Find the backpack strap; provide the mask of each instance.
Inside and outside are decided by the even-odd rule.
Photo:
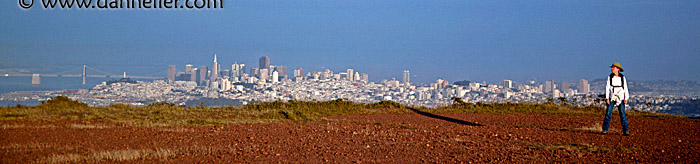
[[[624,75],[622,73],[618,73],[621,79],[621,86],[624,90],[625,82]]]
[[[621,79],[621,86],[624,90],[624,84],[625,80],[624,79],[624,75],[622,73],[618,73],[618,74]],[[610,86],[611,86],[615,87],[612,84],[612,80],[615,75],[613,74],[615,73],[611,73],[609,76],[609,82]]]

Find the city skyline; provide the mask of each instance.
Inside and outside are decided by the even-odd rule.
[[[286,66],[280,65],[271,65],[271,58],[267,56],[261,56],[259,59],[259,67],[254,67],[248,72],[246,72],[244,63],[234,62],[230,70],[228,69],[220,69],[220,64],[218,63],[216,54],[215,53],[212,67],[218,67],[218,69],[213,69],[205,74],[202,72],[195,74],[201,77],[197,82],[201,84],[203,80],[209,80],[226,77],[234,78],[234,77],[238,78],[243,76],[247,76],[265,79],[270,81],[279,79],[269,79],[275,74],[281,79],[288,78],[293,81],[297,81],[297,76],[302,78],[298,80],[303,80],[313,72],[321,72],[329,70],[332,72],[339,72],[341,78],[350,80],[351,81],[359,81],[361,76],[360,76],[359,72],[355,72],[354,69],[346,69],[346,72],[332,70],[325,68],[308,72],[310,74],[304,74],[304,67],[297,67],[292,74],[291,79],[286,70]],[[172,82],[176,81],[195,81],[194,78],[190,80],[186,77],[178,78],[180,75],[187,74],[192,71],[197,71],[197,68],[192,70],[193,64],[184,64],[185,71],[183,72],[177,69],[177,65],[168,65],[167,75],[164,79]],[[520,82],[507,79],[503,79],[503,81],[498,85],[513,87],[513,83],[531,84],[541,84],[550,90],[544,92],[551,92],[553,88],[557,88],[553,85],[555,80],[540,81],[530,80]],[[402,73],[401,79],[394,77],[386,79],[377,79],[367,80],[369,77],[362,77],[367,81],[378,82],[388,80],[400,80],[400,83],[411,83],[410,70],[403,70]],[[588,85],[588,79],[577,79],[578,83],[577,86],[581,87],[584,85]],[[567,89],[570,85],[568,80],[557,80],[557,82],[566,84],[565,85]],[[206,65],[202,65],[199,69],[206,72],[208,67]],[[258,71],[265,67],[269,68],[262,70],[267,72],[265,75]],[[480,81],[476,80],[472,82],[487,84],[485,80]],[[420,85],[428,85],[433,82],[428,82],[426,83],[416,83]],[[442,78],[437,78],[438,81],[450,81]],[[281,67],[285,71],[278,72]],[[597,79],[589,79],[593,81]],[[189,77],[193,76],[192,73]],[[239,71],[233,71],[237,69]],[[368,75],[363,73],[362,75]],[[584,89],[588,91],[590,89]],[[245,83],[242,79],[241,81]]]
[[[151,74],[169,65],[181,67],[186,64],[211,66],[211,55],[216,53],[223,69],[236,62],[247,64],[248,68],[257,67],[260,56],[267,56],[273,59],[272,63],[290,68],[305,68],[308,72],[328,68],[339,73],[348,69],[369,73],[372,80],[402,78],[401,70],[411,70],[411,82],[428,83],[440,78],[450,81],[470,80],[498,83],[505,79],[516,81],[527,81],[597,79],[605,77],[610,71],[608,67],[612,62],[621,62],[629,78],[637,80],[664,80],[668,79],[700,81],[700,66],[696,64],[700,59],[700,20],[695,15],[700,12],[700,1],[657,2],[653,1],[612,2],[604,1],[569,2],[530,1],[526,2],[494,1],[485,2],[473,1],[436,3],[429,1],[413,1],[409,2],[379,1],[321,2],[317,3],[244,1],[226,3],[224,9],[195,11],[63,10],[21,9],[14,0],[0,3],[0,15],[8,19],[0,23],[3,27],[0,31],[1,68],[31,68],[43,73],[86,64],[114,73]]]

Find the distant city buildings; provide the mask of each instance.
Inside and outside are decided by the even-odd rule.
[[[561,91],[564,92],[568,92],[570,89],[570,83],[567,81],[562,81],[560,84]]]
[[[276,66],[274,71],[278,72],[280,80],[281,79],[286,79],[288,78],[287,73],[287,67],[285,66]],[[279,80],[278,78],[277,80]]]
[[[587,80],[583,79],[581,79],[579,83],[579,87],[580,93],[585,94],[589,94],[590,92],[590,86]]]
[[[604,92],[605,81],[593,80],[593,89],[587,80],[582,79],[577,82],[547,80],[543,82],[529,81],[518,83],[508,79],[490,85],[485,82],[470,82],[451,85],[447,80],[437,79],[434,83],[424,84],[411,84],[409,70],[403,70],[401,82],[395,78],[378,82],[369,82],[369,74],[359,72],[353,69],[342,69],[338,73],[328,69],[317,70],[293,69],[294,80],[290,80],[286,74],[287,66],[269,64],[269,57],[263,56],[260,63],[263,68],[257,67],[251,68],[250,74],[246,74],[246,65],[235,62],[230,69],[221,69],[215,53],[211,70],[206,66],[185,65],[185,71],[177,72],[176,65],[168,65],[167,80],[158,80],[153,82],[115,83],[104,83],[89,90],[80,91],[77,98],[92,105],[105,106],[117,103],[128,103],[132,105],[143,105],[155,102],[170,102],[179,104],[205,97],[210,98],[223,98],[240,100],[244,102],[253,101],[286,101],[290,100],[313,101],[324,101],[340,99],[364,103],[370,103],[387,100],[409,105],[430,107],[445,106],[452,103],[452,97],[458,97],[467,103],[490,102],[528,102],[539,103],[552,101],[556,103],[568,103],[576,105],[601,105],[601,99],[595,95]],[[630,100],[633,109],[652,111],[666,110],[670,108],[667,103],[674,103],[688,99],[669,97],[664,93],[654,93],[635,91]],[[33,74],[32,84],[40,84],[40,74]],[[654,86],[641,86],[645,88],[657,88],[666,87],[664,83]],[[12,100],[29,99],[14,96]],[[684,83],[677,86],[690,86]],[[647,97],[652,94],[657,97]]]
[[[349,81],[354,81],[354,70],[352,69],[347,69],[345,76],[345,78]]]
[[[270,65],[270,58],[267,56],[262,56],[259,60],[259,69],[269,69]]]
[[[185,72],[177,72],[174,65],[168,65],[168,83],[179,85],[196,86],[197,92],[191,94],[214,98],[219,97],[236,99],[268,101],[296,99],[307,100],[311,99],[322,100],[330,100],[340,98],[349,98],[354,101],[365,102],[372,102],[380,100],[389,100],[409,104],[432,106],[443,104],[450,104],[450,97],[459,97],[468,102],[491,102],[518,101],[541,102],[548,98],[570,97],[590,93],[590,86],[584,78],[574,86],[576,89],[571,88],[570,82],[564,81],[556,83],[552,79],[541,83],[530,81],[523,84],[516,83],[511,80],[503,80],[501,84],[491,84],[475,82],[471,82],[466,85],[451,85],[447,80],[438,79],[433,83],[422,85],[411,84],[410,70],[403,70],[401,82],[395,78],[375,83],[369,81],[369,74],[358,72],[353,69],[337,72],[327,69],[307,72],[304,68],[295,68],[293,72],[293,80],[287,77],[287,67],[282,65],[271,65],[269,56],[262,56],[259,60],[259,67],[250,68],[250,74],[246,74],[245,64],[233,63],[230,69],[220,69],[220,64],[215,53],[210,71],[206,65],[198,68],[191,64],[185,65]]]
[[[193,65],[189,64],[188,63],[185,67],[186,72],[185,70],[186,73],[191,73],[192,69],[193,69]]]
[[[206,86],[207,85],[206,80],[207,82],[207,73],[208,71],[207,66],[200,66],[198,76],[197,82],[198,80],[198,85],[202,86]]]
[[[293,80],[297,81],[301,81],[304,80],[304,68],[296,68],[294,71],[294,77],[295,79]]]
[[[173,82],[175,81],[176,71],[176,65],[169,65],[168,69],[167,78],[168,82]]]
[[[544,92],[551,95],[556,88],[555,84],[553,80],[548,80],[550,81],[546,81],[544,86],[543,91]]]
[[[504,80],[503,83],[503,87],[506,88],[513,88],[513,82],[510,80]]]
[[[403,83],[410,84],[410,74],[409,70],[404,70],[403,73]]]
[[[216,54],[214,54],[214,58],[212,67],[211,78],[209,78],[213,81],[215,80],[219,77],[220,69],[220,65],[218,64]]]

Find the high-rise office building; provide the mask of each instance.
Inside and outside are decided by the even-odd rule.
[[[369,82],[369,74],[364,73],[366,74],[361,74],[361,81],[365,82]]]
[[[300,76],[304,76],[304,68],[296,68],[294,71],[294,76],[296,77]]]
[[[276,66],[275,69],[275,71],[277,71],[279,75],[279,77],[283,79],[288,77],[287,74],[287,67],[285,66]]]
[[[279,73],[277,71],[273,71],[272,76],[272,81],[271,79],[272,83],[277,83],[279,78]]]
[[[207,77],[207,73],[208,71],[207,66],[200,66],[199,71],[199,77],[198,82],[200,86],[206,86],[206,83],[205,82]]]
[[[264,82],[268,80],[269,70],[267,69],[260,69],[259,72],[260,72],[259,77],[260,75],[259,80],[260,80]]]
[[[198,68],[192,68],[190,71],[191,78],[190,81],[198,82],[197,81],[198,72]]]
[[[220,75],[222,78],[225,77],[230,77],[231,73],[230,74],[230,70],[226,69],[224,69],[219,72],[221,72]]]
[[[553,90],[554,92],[555,86],[553,85],[555,85],[553,80],[547,80],[549,81],[545,81],[545,86],[544,84],[543,92],[547,94],[552,94]]]
[[[260,72],[260,70],[259,72],[260,68],[254,67],[250,70],[251,77],[258,77],[259,79]]]
[[[296,68],[294,71],[294,75],[295,81],[300,81],[304,79],[304,69],[302,68]]]
[[[513,84],[511,80],[504,80],[503,83],[503,87],[506,88],[512,88],[513,87],[512,83]]]
[[[270,65],[270,58],[267,56],[262,56],[259,60],[259,69],[269,69]]]
[[[216,54],[214,56],[214,60],[213,62],[211,75],[210,79],[213,81],[216,80],[219,76],[219,71],[220,73],[219,67],[219,63],[218,65]]]
[[[590,86],[587,80],[583,79],[581,79],[579,85],[579,87],[580,93],[587,94],[589,94],[590,90]]]
[[[360,81],[361,77],[360,79],[360,75],[359,72],[355,72],[354,76],[353,77],[354,81]]]
[[[168,82],[172,82],[171,83],[175,81],[176,71],[176,65],[169,65],[168,70],[168,72],[167,76]]]
[[[352,69],[347,69],[346,79],[349,81],[354,81],[353,77],[354,73],[354,70]]]
[[[559,88],[561,88],[560,91],[564,93],[568,93],[568,92],[570,89],[570,83],[567,81],[562,81],[560,84]]]
[[[193,67],[193,65],[189,64],[187,64],[185,68],[186,68],[185,71],[185,73],[190,73]]]
[[[243,76],[244,73],[245,75],[246,65],[244,64],[239,64],[240,66],[240,70],[239,75],[242,76]]]
[[[238,64],[236,61],[236,63],[232,65],[231,74],[230,76],[233,77],[240,77],[242,74],[241,70],[242,70],[241,64]]]
[[[403,73],[403,83],[410,83],[410,74],[409,70],[404,70]]]

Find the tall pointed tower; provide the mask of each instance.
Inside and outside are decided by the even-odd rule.
[[[219,63],[218,65],[216,54],[214,56],[213,66],[212,67],[211,78],[209,78],[213,81],[215,81],[219,76]]]

